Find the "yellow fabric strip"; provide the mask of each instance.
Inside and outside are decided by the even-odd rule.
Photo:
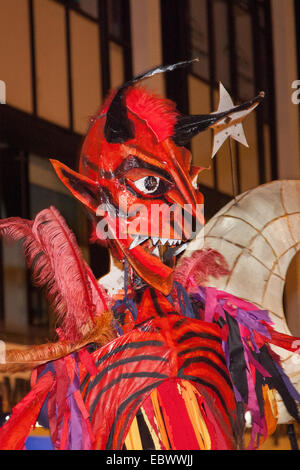
[[[146,424],[149,431],[154,444],[155,450],[161,450],[160,440],[159,437],[153,428],[143,407],[142,406],[141,410]]]
[[[143,450],[139,429],[136,417],[133,420],[128,433],[125,440],[125,445],[127,450]]]
[[[158,397],[157,389],[154,389],[150,396],[155,416],[157,421],[157,425],[160,432],[161,436],[162,443],[166,450],[170,450],[170,447],[167,433],[162,415],[160,409]]]
[[[203,416],[196,397],[201,395],[190,382],[183,380],[177,386],[178,392],[183,400],[198,443],[201,450],[211,450],[211,439]],[[154,389],[150,396],[153,409],[155,422],[156,422],[159,434],[154,430],[142,406],[141,409],[144,419],[153,441],[156,450],[161,450],[162,446],[167,450],[170,450],[170,445],[167,431],[159,403],[159,398],[157,389]],[[125,440],[126,450],[142,450],[142,443],[138,423],[136,417],[134,419]]]
[[[209,433],[201,412],[199,406],[196,396],[201,394],[194,388],[192,384],[184,380],[181,383],[180,389],[182,397],[185,403],[186,408],[198,442],[199,446],[201,450],[211,450],[211,441]]]
[[[265,415],[267,427],[268,435],[270,435],[274,433],[277,427],[278,413],[277,405],[274,391],[269,389],[268,385],[264,385],[263,388],[263,396],[265,404]]]

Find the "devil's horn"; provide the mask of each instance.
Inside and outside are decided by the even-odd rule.
[[[199,115],[188,115],[179,117],[174,127],[174,132],[172,138],[176,145],[181,146],[186,144],[195,136],[199,133],[206,130],[206,129],[215,125],[220,121],[227,117],[229,118],[237,113],[249,109],[253,106],[259,104],[264,98],[264,92],[261,92],[258,96],[240,105],[223,112]]]
[[[157,74],[172,71],[180,68],[184,68],[193,63],[199,61],[199,58],[187,61],[179,62],[175,64],[164,66],[159,66],[136,76],[131,80],[122,85],[117,91],[111,103],[107,112],[106,121],[104,131],[106,140],[111,143],[122,143],[134,138],[134,131],[133,124],[128,117],[125,100],[124,91],[137,82]]]

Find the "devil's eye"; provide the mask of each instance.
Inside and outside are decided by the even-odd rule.
[[[134,185],[135,185],[137,189],[144,193],[149,194],[155,193],[159,187],[160,183],[160,178],[152,175],[149,175],[138,180],[134,181]]]
[[[145,174],[145,170],[137,169],[135,168],[128,172],[124,181],[125,185],[129,191],[137,197],[157,198],[166,193],[173,187],[173,183],[167,180],[163,177],[158,176],[154,174]]]

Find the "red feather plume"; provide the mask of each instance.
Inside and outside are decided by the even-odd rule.
[[[45,287],[47,297],[60,324],[60,331],[64,339],[74,342],[78,340],[91,326],[94,316],[100,314],[107,309],[107,298],[103,290],[98,284],[92,272],[84,260],[73,233],[69,228],[58,210],[51,206],[51,207],[40,212],[33,221],[17,218],[11,218],[0,220],[0,235],[13,240],[22,240],[27,264],[31,268],[34,283],[39,287]]]
[[[172,136],[179,113],[176,109],[175,103],[170,100],[151,93],[141,86],[137,86],[131,87],[126,91],[126,105],[129,110],[143,120],[156,136],[157,140],[160,142]],[[107,111],[115,94],[114,90],[106,99],[101,109],[91,120],[92,125],[100,115],[104,115]]]
[[[190,257],[184,257],[174,271],[174,280],[180,283],[189,291],[191,287],[190,281],[191,275],[197,285],[203,285],[208,281],[210,276],[217,278],[229,274],[229,269],[226,261],[220,253],[212,249],[204,249],[195,251]]]

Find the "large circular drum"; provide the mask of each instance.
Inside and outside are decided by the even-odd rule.
[[[225,291],[255,304],[262,309],[267,309],[277,331],[291,335],[286,319],[283,307],[283,295],[288,267],[296,254],[300,249],[300,181],[287,180],[271,182],[248,191],[240,195],[225,206],[206,224],[204,231],[204,247],[215,249],[223,255],[227,262],[231,271],[229,275],[216,279],[211,277],[209,285]],[[283,368],[299,392],[300,390],[300,362],[298,357],[287,351],[280,348],[271,347],[281,355]],[[278,394],[279,423],[287,423],[291,418]],[[183,256],[190,256],[195,250],[203,247],[203,235],[191,242]]]

